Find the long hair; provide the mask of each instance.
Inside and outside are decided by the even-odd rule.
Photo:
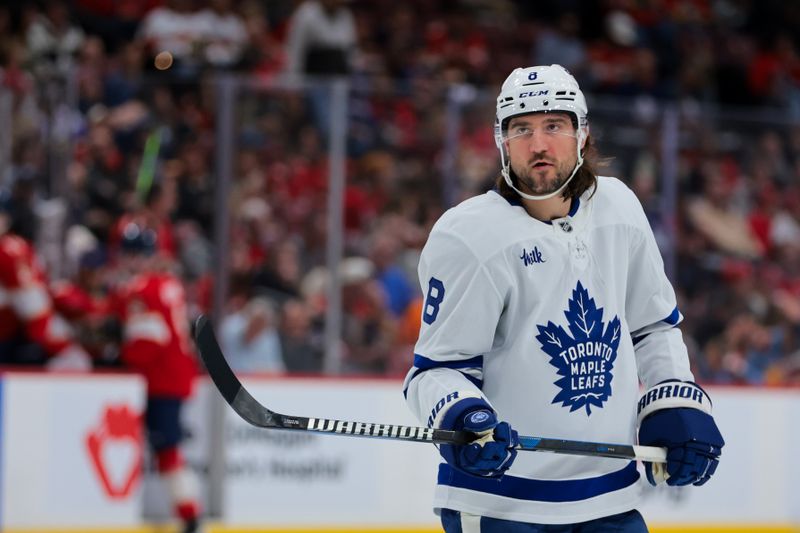
[[[582,165],[577,171],[575,175],[562,192],[561,197],[565,199],[574,199],[579,197],[586,191],[596,185],[597,181],[597,173],[596,168],[602,166],[605,161],[600,159],[599,153],[594,144],[591,135],[588,135],[584,147],[584,160]],[[496,179],[495,186],[497,191],[505,198],[510,201],[521,201],[520,195],[506,183],[503,176],[499,175]],[[509,163],[509,173],[513,183],[518,186],[518,180]]]

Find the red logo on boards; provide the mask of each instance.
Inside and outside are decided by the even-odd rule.
[[[142,463],[142,434],[140,417],[127,404],[105,406],[101,420],[89,433],[86,438],[86,444],[93,467],[100,480],[107,495],[113,499],[126,499],[140,479]]]

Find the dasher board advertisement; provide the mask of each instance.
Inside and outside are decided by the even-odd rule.
[[[433,445],[375,440],[310,433],[259,429],[245,423],[231,409],[226,409],[225,438],[226,462],[226,481],[224,493],[225,523],[240,524],[302,524],[310,526],[376,524],[428,525],[437,522],[430,509],[439,456]],[[279,411],[333,418],[346,416],[350,419],[363,421],[386,420],[399,424],[417,425],[404,404],[400,384],[394,381],[366,380],[310,380],[296,379],[285,381],[245,379],[245,384],[255,397]]]
[[[145,396],[144,382],[138,376],[109,374],[63,374],[5,373],[0,376],[2,383],[2,469],[0,473],[0,530],[19,528],[74,528],[135,526],[141,524],[141,489],[143,438],[141,422]]]

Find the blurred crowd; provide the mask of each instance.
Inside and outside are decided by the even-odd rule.
[[[546,1],[230,0],[48,1],[0,7],[0,108],[8,124],[0,134],[0,200],[7,219],[23,223],[45,260],[54,314],[71,322],[75,344],[85,347],[95,366],[116,364],[120,334],[102,301],[112,293],[126,227],[151,230],[161,267],[178,274],[184,285],[189,318],[212,311],[217,244],[214,239],[215,214],[224,205],[230,221],[225,250],[230,269],[228,297],[219,306],[218,335],[233,365],[241,371],[319,373],[324,367],[328,273],[326,267],[328,177],[332,114],[326,76],[349,79],[342,283],[342,372],[401,376],[410,365],[422,309],[415,265],[431,225],[452,202],[486,191],[499,169],[492,135],[493,97],[508,72],[521,65],[560,63],[572,71],[588,94],[593,131],[609,131],[599,139],[600,149],[613,158],[608,171],[626,181],[639,195],[675,269],[672,274],[685,320],[683,328],[697,380],[707,383],[794,385],[800,384],[800,125],[800,4],[771,0],[644,0]],[[669,102],[682,112],[674,175],[678,200],[673,212],[666,212],[661,194],[664,180],[658,109]],[[218,139],[219,86],[211,82],[222,73],[250,76],[235,96],[235,138]],[[234,176],[218,176],[217,147],[226,141],[234,148]],[[595,120],[593,104],[608,98],[620,103],[624,116]],[[734,109],[746,117],[775,116],[779,119],[722,124],[716,109]],[[215,189],[220,178],[230,179],[231,195],[220,202]],[[611,132],[628,122],[635,133],[615,142]],[[476,104],[453,107],[459,96]]]

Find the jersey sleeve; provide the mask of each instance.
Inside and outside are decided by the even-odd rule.
[[[626,304],[626,315],[634,346],[640,380],[647,388],[667,379],[694,380],[690,369],[688,355],[679,326],[683,318],[678,308],[674,290],[664,270],[664,264],[654,236],[640,203],[631,192],[631,209],[635,216],[636,225],[632,238]]]
[[[415,346],[414,363],[405,380],[405,393],[410,408],[421,421],[427,422],[428,426],[434,426],[451,402],[469,397],[485,399],[481,393],[484,356],[492,347],[496,327],[504,306],[504,299],[484,265],[463,239],[453,233],[434,229],[422,253],[418,270],[420,283],[424,296],[420,334]]]

